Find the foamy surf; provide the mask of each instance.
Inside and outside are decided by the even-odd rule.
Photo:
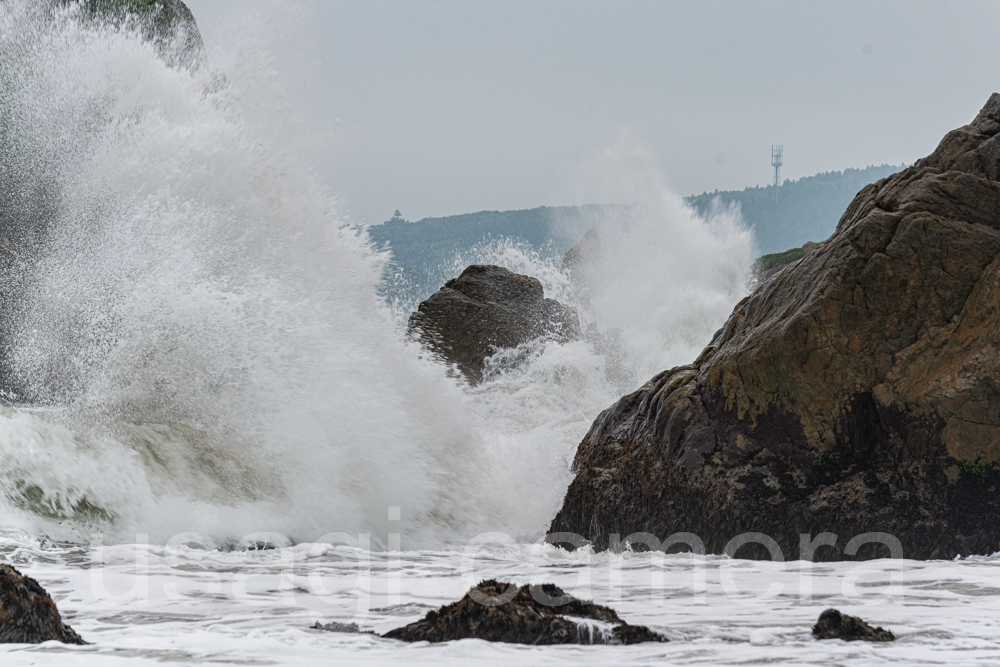
[[[430,551],[391,553],[309,543],[278,550],[222,552],[178,546],[120,545],[102,549],[34,543],[8,534],[0,544],[4,555],[48,588],[75,629],[95,645],[74,648],[58,644],[3,648],[5,664],[107,665],[120,658],[136,664],[367,664],[453,665],[515,663],[525,665],[640,663],[736,665],[767,663],[809,665],[954,664],[957,654],[965,661],[991,665],[999,656],[993,619],[998,611],[995,557],[939,562],[889,560],[860,563],[776,563],[685,555],[573,553],[532,545],[478,550],[461,546]],[[575,595],[613,606],[624,618],[667,634],[670,643],[626,646],[532,646],[492,644],[478,640],[411,645],[374,636],[422,617],[428,610],[458,600],[472,582],[487,578],[524,582],[552,582]],[[809,629],[823,609],[834,606],[890,627],[898,640],[882,645],[813,640]],[[356,624],[361,632],[324,632],[310,629],[314,622]]]

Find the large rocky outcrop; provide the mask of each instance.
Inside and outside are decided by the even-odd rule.
[[[409,332],[449,362],[455,364],[470,382],[475,383],[482,379],[485,360],[500,348],[512,348],[541,336],[548,336],[560,341],[579,337],[579,321],[575,310],[552,299],[544,298],[543,287],[537,279],[512,272],[504,268],[490,265],[470,265],[457,278],[447,281],[444,287],[420,304],[409,320]]]
[[[490,580],[482,582],[472,589],[459,601],[429,612],[423,619],[386,633],[384,637],[411,642],[422,641],[437,642],[473,638],[489,641],[538,645],[567,644],[632,644],[648,642],[667,642],[667,638],[642,626],[627,625],[612,609],[570,596],[553,584],[520,586]]]
[[[890,554],[885,547],[848,542],[857,535],[876,531],[893,535],[907,558],[941,558],[1000,550],[1000,297],[1000,94],[994,94],[972,123],[947,134],[931,155],[859,192],[828,240],[763,283],[736,309],[695,363],[663,372],[601,414],[581,443],[574,462],[575,476],[551,530],[579,533],[602,548],[634,532],[652,533],[659,541],[676,532],[696,533],[710,552],[719,553],[739,534],[758,531],[774,539],[786,558],[832,559]],[[835,533],[800,550],[800,534]],[[768,557],[765,548],[749,545],[737,554]]]
[[[34,579],[26,577],[10,565],[2,564],[0,568],[0,643],[30,643],[35,644],[53,640],[71,644],[87,644],[68,625],[63,622],[55,604],[47,593]]]

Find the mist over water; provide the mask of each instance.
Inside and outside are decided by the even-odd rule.
[[[747,292],[753,258],[752,233],[743,226],[738,208],[717,207],[703,220],[653,174],[633,205],[613,211],[611,219],[598,221],[599,248],[592,260],[583,264],[577,272],[583,293],[578,297],[584,317],[599,331],[613,334],[628,378],[639,384],[662,370],[693,361],[729,315],[735,305]]]
[[[169,66],[153,46],[128,29],[80,23],[71,12],[47,14],[26,0],[0,4],[0,82],[6,135],[14,138],[8,164],[24,171],[47,192],[44,229],[21,241],[31,254],[8,270],[7,283],[18,287],[8,320],[11,377],[20,390],[18,406],[0,410],[0,510],[11,525],[59,539],[82,540],[92,532],[133,542],[138,531],[161,543],[180,531],[201,531],[222,542],[269,530],[306,542],[332,531],[381,535],[401,531],[405,547],[429,546],[497,529],[526,538],[542,533],[565,493],[574,448],[600,410],[662,369],[692,360],[744,294],[752,255],[750,236],[731,209],[701,220],[659,182],[640,191],[626,214],[596,221],[603,251],[578,286],[560,270],[557,261],[498,240],[459,261],[496,263],[541,279],[548,295],[575,305],[591,335],[566,345],[539,340],[493,358],[485,383],[469,388],[405,337],[401,320],[378,295],[386,257],[372,251],[364,234],[344,223],[310,168],[303,126],[289,122],[289,99],[268,63],[267,13],[244,17],[256,39],[235,38],[200,68]],[[389,524],[386,509],[401,507],[401,522]],[[293,36],[274,29],[271,47]]]

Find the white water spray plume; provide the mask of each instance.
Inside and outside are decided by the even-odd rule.
[[[588,270],[585,294],[573,288],[556,263],[502,242],[486,245],[462,261],[496,263],[541,278],[548,294],[577,306],[592,337],[567,344],[539,340],[493,358],[486,382],[467,387],[410,341],[378,294],[385,257],[371,250],[364,233],[346,224],[309,166],[309,141],[305,124],[288,123],[288,98],[266,64],[283,33],[228,43],[201,65],[172,63],[136,29],[79,20],[72,7],[52,12],[26,0],[0,3],[0,85],[10,204],[38,225],[11,229],[4,278],[5,379],[18,395],[0,414],[0,511],[25,531],[76,541],[96,532],[113,541],[142,531],[161,542],[182,531],[201,531],[222,542],[269,530],[306,542],[328,532],[402,532],[407,547],[435,545],[493,529],[527,537],[544,531],[570,480],[569,465],[577,444],[599,411],[658,371],[693,359],[745,292],[752,254],[750,236],[732,209],[702,219],[653,177],[620,212],[595,221],[603,251]],[[402,507],[401,521],[390,526],[385,509]]]

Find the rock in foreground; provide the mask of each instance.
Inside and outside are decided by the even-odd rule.
[[[579,321],[575,310],[552,299],[544,298],[543,287],[537,279],[512,272],[504,268],[490,265],[473,265],[466,268],[458,278],[447,281],[444,287],[420,304],[409,320],[409,332],[449,362],[455,364],[470,382],[477,383],[482,379],[485,360],[498,348],[513,348],[540,336],[549,336],[558,340],[568,340],[579,336]]]
[[[34,580],[23,575],[10,565],[2,564],[0,568],[0,643],[25,643],[36,644],[51,640],[55,640],[69,644],[87,644],[70,627],[63,622],[55,604],[43,588]]]
[[[638,532],[654,548],[674,533],[694,533],[711,553],[824,560],[875,557],[942,558],[1000,550],[1000,268],[1000,94],[994,94],[973,122],[946,135],[932,155],[858,192],[830,238],[765,282],[738,306],[695,363],[663,372],[601,414],[579,446],[574,463],[575,476],[550,532],[578,533],[601,549]],[[758,533],[748,547],[732,540],[743,533]]]
[[[818,639],[841,639],[845,641],[862,640],[876,642],[886,642],[895,640],[893,633],[880,627],[872,627],[860,618],[847,615],[835,609],[828,609],[822,613],[812,630],[812,634]]]
[[[437,642],[473,638],[489,641],[540,645],[563,644],[631,644],[649,642],[667,642],[666,638],[642,626],[628,625],[610,608],[574,598],[552,584],[521,586],[489,580],[482,582],[468,592],[460,601],[430,612],[421,620],[386,633],[384,637],[410,642],[422,641]]]

